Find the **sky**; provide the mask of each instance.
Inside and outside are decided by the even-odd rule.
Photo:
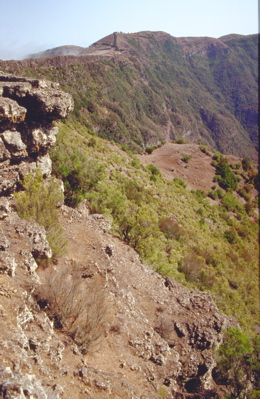
[[[75,45],[86,47],[108,35],[114,32],[132,33],[142,31],[164,31],[176,37],[199,36],[206,36],[218,38],[224,35],[235,33],[245,35],[258,33],[258,0],[252,0],[103,0],[0,0],[0,59],[20,59],[29,54],[64,45]]]

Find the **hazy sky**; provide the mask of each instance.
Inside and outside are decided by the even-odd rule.
[[[0,27],[0,59],[20,58],[28,54],[67,44],[79,45],[85,47],[113,32],[120,32],[131,33],[145,30],[156,31],[163,31],[177,37],[188,36],[203,36],[218,37],[232,33],[247,35],[258,32],[258,0],[127,0],[0,0],[0,14],[1,18]]]

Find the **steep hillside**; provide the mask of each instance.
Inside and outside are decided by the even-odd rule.
[[[62,92],[56,83],[0,74],[0,311],[0,397],[4,399],[37,398],[51,399],[70,398],[142,398],[146,399],[173,398],[223,398],[229,393],[235,398],[246,396],[253,399],[257,395],[259,371],[258,362],[259,340],[255,333],[258,328],[257,273],[257,218],[253,193],[257,189],[256,173],[249,158],[227,158],[203,145],[169,143],[153,152],[173,150],[173,160],[180,153],[182,163],[196,172],[193,162],[200,151],[202,164],[211,170],[209,180],[216,180],[210,203],[202,189],[190,190],[178,175],[179,170],[172,170],[173,176],[166,180],[154,164],[143,165],[137,157],[98,137],[81,124],[66,121],[53,123],[55,119],[66,118],[73,106],[71,95]],[[66,207],[63,202],[63,187],[66,203],[77,208]],[[57,144],[49,154],[49,148],[55,144],[57,134]],[[52,167],[55,174],[61,181],[51,176]]]
[[[244,36],[230,35],[219,39],[207,38],[175,38],[163,32],[142,32],[133,34],[115,33],[99,41],[81,52],[82,56],[60,56],[16,62],[0,62],[1,69],[22,73],[36,77],[46,77],[51,80],[60,82],[63,88],[74,96],[75,110],[72,117],[89,127],[101,137],[127,145],[133,150],[141,152],[147,147],[164,140],[168,141],[181,137],[193,142],[201,141],[222,152],[243,156],[257,157],[258,91],[257,58],[257,35]]]
[[[257,273],[258,257],[256,213],[257,201],[256,196],[256,171],[252,169],[244,172],[241,162],[228,165],[219,153],[212,152],[197,145],[167,144],[154,152],[154,161],[157,157],[157,151],[166,151],[174,157],[174,146],[180,146],[177,152],[178,162],[171,171],[167,170],[168,179],[164,179],[149,155],[139,157],[147,157],[146,168],[135,156],[123,153],[117,147],[90,134],[87,129],[78,124],[67,123],[61,126],[56,145],[51,152],[54,173],[64,181],[66,204],[74,206],[85,198],[89,201],[90,212],[104,214],[112,222],[112,232],[135,248],[143,260],[165,276],[170,276],[191,287],[211,291],[218,305],[228,314],[236,317],[249,334],[253,333],[256,324],[257,292],[257,282],[251,276]],[[186,188],[185,176],[191,174],[194,186],[196,179],[202,181],[192,190]],[[218,173],[221,167],[228,171],[223,179]],[[200,168],[196,169],[197,164],[204,170],[204,185]],[[193,156],[197,152],[197,162]],[[198,164],[198,151],[201,156]],[[180,160],[188,155],[192,157]],[[234,192],[233,182],[237,188]],[[162,158],[166,159],[165,152]]]

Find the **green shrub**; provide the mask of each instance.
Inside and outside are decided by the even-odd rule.
[[[56,175],[58,177],[62,179],[64,183],[65,193],[65,203],[70,206],[75,207],[80,201],[84,199],[87,191],[94,188],[103,177],[105,172],[104,166],[95,160],[87,157],[83,149],[78,148],[65,151],[57,151],[53,157],[53,171]]]
[[[224,189],[232,191],[236,189],[237,187],[237,181],[236,177],[233,173],[230,167],[226,162],[223,161],[219,163],[216,168],[217,172],[218,173],[216,174],[221,176],[220,184]]]
[[[155,175],[160,176],[161,174],[160,170],[155,166],[151,164],[150,164],[146,167],[148,168],[146,169],[150,171],[152,175]]]
[[[221,189],[220,188],[216,190],[216,192],[218,196],[219,199],[221,199],[225,196],[225,192]]]
[[[151,154],[157,147],[158,149],[158,146],[152,146],[150,147],[146,147],[145,151],[146,151],[147,154]]]
[[[215,200],[218,199],[218,195],[216,191],[212,190],[211,189],[208,193],[208,196],[213,199]]]
[[[218,190],[211,190],[208,192],[208,196],[213,199],[215,200],[217,199],[221,199],[225,196],[225,192],[221,189],[216,189]]]
[[[156,182],[158,177],[161,176],[161,173],[159,169],[155,166],[151,164],[150,163],[147,167],[147,171],[148,169],[151,173],[150,180]]]
[[[89,140],[89,141],[87,145],[90,147],[94,148],[95,146],[96,148],[97,143],[96,139],[93,137]]]
[[[242,159],[242,167],[244,171],[249,171],[251,168],[252,170],[251,161],[249,157],[246,157]]]
[[[230,166],[231,168],[237,170],[239,170],[241,168],[242,164],[239,162],[231,165]]]
[[[206,154],[206,155],[210,155],[210,153],[209,149],[207,145],[200,145],[200,147],[199,147],[201,151],[202,152]]]
[[[224,232],[224,236],[230,244],[236,243],[237,241],[237,236],[235,232],[236,231],[230,230]]]
[[[160,237],[161,235],[158,224],[158,218],[156,213],[150,206],[145,204],[141,206],[138,206],[132,202],[130,202],[127,208],[121,214],[117,216],[117,223],[116,232],[120,238],[127,242],[134,247],[141,256],[146,257],[156,249],[151,246],[151,242],[155,242],[154,240]]]
[[[257,207],[257,205],[253,202],[248,201],[245,205],[245,210],[248,215],[251,216],[255,213],[254,212]]]
[[[236,197],[234,197],[231,193],[227,193],[223,198],[222,200],[222,204],[227,210],[232,212],[236,212],[239,210],[241,210],[242,206],[239,201],[238,201]]]
[[[195,190],[191,190],[192,193],[196,195],[195,196],[199,199],[203,199],[206,198],[206,193],[203,191],[205,190],[199,189]]]
[[[246,191],[245,188],[239,188],[237,191],[237,193],[247,201],[249,201],[251,197],[249,193],[249,192]]]
[[[244,397],[250,386],[249,382],[253,374],[253,370],[252,357],[253,349],[247,336],[240,330],[236,328],[228,328],[224,334],[224,340],[222,344],[216,352],[215,356],[217,362],[217,366],[213,372],[213,377],[218,384],[227,385],[231,392],[231,398],[237,398]]]
[[[37,168],[34,174],[27,174],[20,183],[24,190],[15,194],[16,204],[16,210],[19,216],[24,219],[32,219],[45,228],[48,241],[52,250],[53,257],[57,257],[61,255],[65,252],[67,243],[63,236],[63,230],[58,220],[58,213],[57,206],[63,199],[63,194],[59,182],[53,178],[48,181],[44,181],[41,171]]]
[[[176,184],[185,188],[186,188],[187,185],[186,182],[185,182],[180,178],[177,177],[172,180],[176,183]]]
[[[186,155],[182,157],[181,160],[186,163],[190,162],[189,161],[192,157],[192,155]]]
[[[144,197],[143,188],[140,186],[139,186],[137,182],[131,179],[129,179],[125,181],[124,186],[124,191],[127,198],[128,199],[134,201],[136,204],[141,205],[142,202],[144,202]]]
[[[186,140],[182,138],[179,138],[174,141],[176,144],[185,144],[188,142]]]
[[[215,175],[213,179],[214,182],[220,182],[222,179],[223,178],[219,175]]]
[[[136,157],[134,157],[131,162],[131,164],[134,168],[139,169],[141,168],[141,164],[140,160]]]
[[[203,218],[201,218],[199,222],[200,225],[203,226],[206,224],[205,219]]]
[[[223,155],[219,152],[214,152],[214,154],[212,158],[212,159],[218,163],[222,160],[223,160]]]
[[[132,155],[132,152],[128,145],[124,144],[120,144],[121,149],[127,153],[128,155]]]

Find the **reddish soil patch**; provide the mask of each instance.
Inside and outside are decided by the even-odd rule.
[[[138,157],[142,163],[147,164],[145,165],[151,164],[155,165],[161,172],[165,178],[172,180],[177,177],[183,179],[188,185],[189,189],[201,189],[205,191],[209,191],[213,184],[213,179],[215,175],[215,169],[211,164],[212,158],[199,150],[199,145],[191,144],[180,144],[166,143],[161,147],[153,151],[153,153],[148,155],[139,155]],[[191,159],[187,163],[181,160],[186,155],[190,155]]]

